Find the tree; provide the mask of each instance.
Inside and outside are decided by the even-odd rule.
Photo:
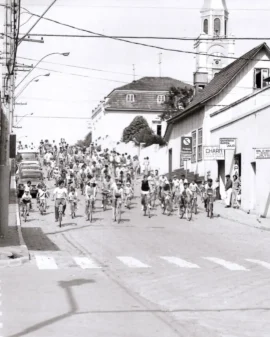
[[[85,140],[78,140],[76,144],[76,146],[82,147],[86,146],[84,147],[89,147],[92,142],[92,132],[89,132],[84,139]]]
[[[125,142],[133,141],[137,144],[141,143],[145,143],[146,147],[151,145],[154,144],[158,144],[162,146],[166,144],[166,143],[163,138],[155,134],[154,132],[149,126],[145,118],[141,116],[136,116],[129,126],[125,128],[123,132],[122,141]]]
[[[188,87],[183,88],[177,87],[171,87],[169,91],[169,93],[165,102],[164,101],[165,108],[164,112],[160,115],[161,120],[167,120],[172,117],[176,114],[185,109],[189,105],[192,100],[194,96],[194,90],[191,88],[186,88]]]

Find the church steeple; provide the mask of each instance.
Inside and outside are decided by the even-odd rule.
[[[197,53],[196,60],[196,71],[194,74],[194,84],[197,88],[199,87],[203,88],[206,84],[210,82],[214,75],[227,65],[232,60],[221,57],[224,56],[234,56],[234,45],[235,41],[231,39],[223,39],[228,37],[228,28],[229,14],[226,3],[226,0],[205,0],[201,12],[201,33],[199,37],[196,41],[194,47]]]

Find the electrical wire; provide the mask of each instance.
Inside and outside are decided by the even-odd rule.
[[[118,39],[122,38],[127,39],[125,38],[132,39],[144,39],[165,40],[169,40],[190,41],[198,41],[196,40],[205,41],[228,40],[270,40],[270,37],[236,37],[232,36],[228,37],[219,37],[206,38],[196,37],[172,37],[150,36],[125,36],[121,35],[119,36],[110,36],[113,38]],[[108,38],[107,36],[89,35],[64,34],[51,34],[36,33],[32,34],[28,34],[29,37],[54,37],[75,38]]]
[[[43,61],[43,63],[58,65],[75,68],[78,69],[88,70],[101,72],[117,74],[124,75],[133,76],[133,74],[129,73],[116,72],[112,71],[107,71],[102,69],[92,68],[80,66],[73,65],[60,63],[54,62]],[[23,57],[17,57],[17,58],[25,60],[35,61],[39,61],[36,59],[29,58]]]
[[[37,115],[29,116],[24,116],[16,115],[13,117],[19,117],[30,118],[34,118],[51,119],[68,119],[89,120],[91,119],[91,117],[87,118],[89,117],[75,117],[59,116],[35,116]]]
[[[67,27],[72,29],[89,33],[95,35],[104,37],[117,41],[140,46],[151,48],[166,51],[175,52],[187,54],[198,55],[213,56],[213,55],[206,53],[201,53],[190,51],[169,48],[156,46],[157,45],[152,45],[139,42],[136,42],[120,38],[116,38],[108,35],[106,35],[88,30],[64,23],[51,19],[42,17],[44,20],[52,22],[59,25]],[[229,56],[221,55],[218,57],[225,59],[237,60],[241,59],[248,60],[252,60],[265,62],[269,62],[269,60],[262,60],[251,58],[246,58],[240,57],[240,58]],[[27,11],[31,14],[35,16],[40,17],[40,15],[31,12],[25,8],[22,8]]]

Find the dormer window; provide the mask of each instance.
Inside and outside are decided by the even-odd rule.
[[[165,95],[158,95],[157,98],[157,103],[160,104],[164,103],[165,101]]]
[[[127,102],[134,102],[135,100],[134,94],[127,94],[126,98]]]
[[[217,36],[219,36],[221,31],[221,22],[219,18],[216,18],[214,21],[214,34]]]
[[[257,89],[261,89],[269,85],[268,79],[269,77],[269,70],[268,68],[260,69],[256,68],[254,71],[254,88]]]

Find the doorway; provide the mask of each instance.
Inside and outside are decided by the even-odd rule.
[[[172,170],[172,149],[169,149],[169,177],[171,180]]]
[[[221,178],[222,181],[225,186],[225,160],[219,160],[217,161],[218,163],[218,177]]]
[[[241,162],[241,154],[236,154],[234,157],[234,161],[235,165],[238,165],[238,176],[241,177],[242,170],[241,169],[241,165],[242,167]],[[255,164],[255,171],[256,169],[256,162]],[[235,172],[234,173],[235,175]]]
[[[250,197],[251,203],[250,207],[252,208],[250,209],[256,209],[256,162],[251,162],[252,171],[252,177],[250,182],[251,184],[251,189],[252,193]]]

